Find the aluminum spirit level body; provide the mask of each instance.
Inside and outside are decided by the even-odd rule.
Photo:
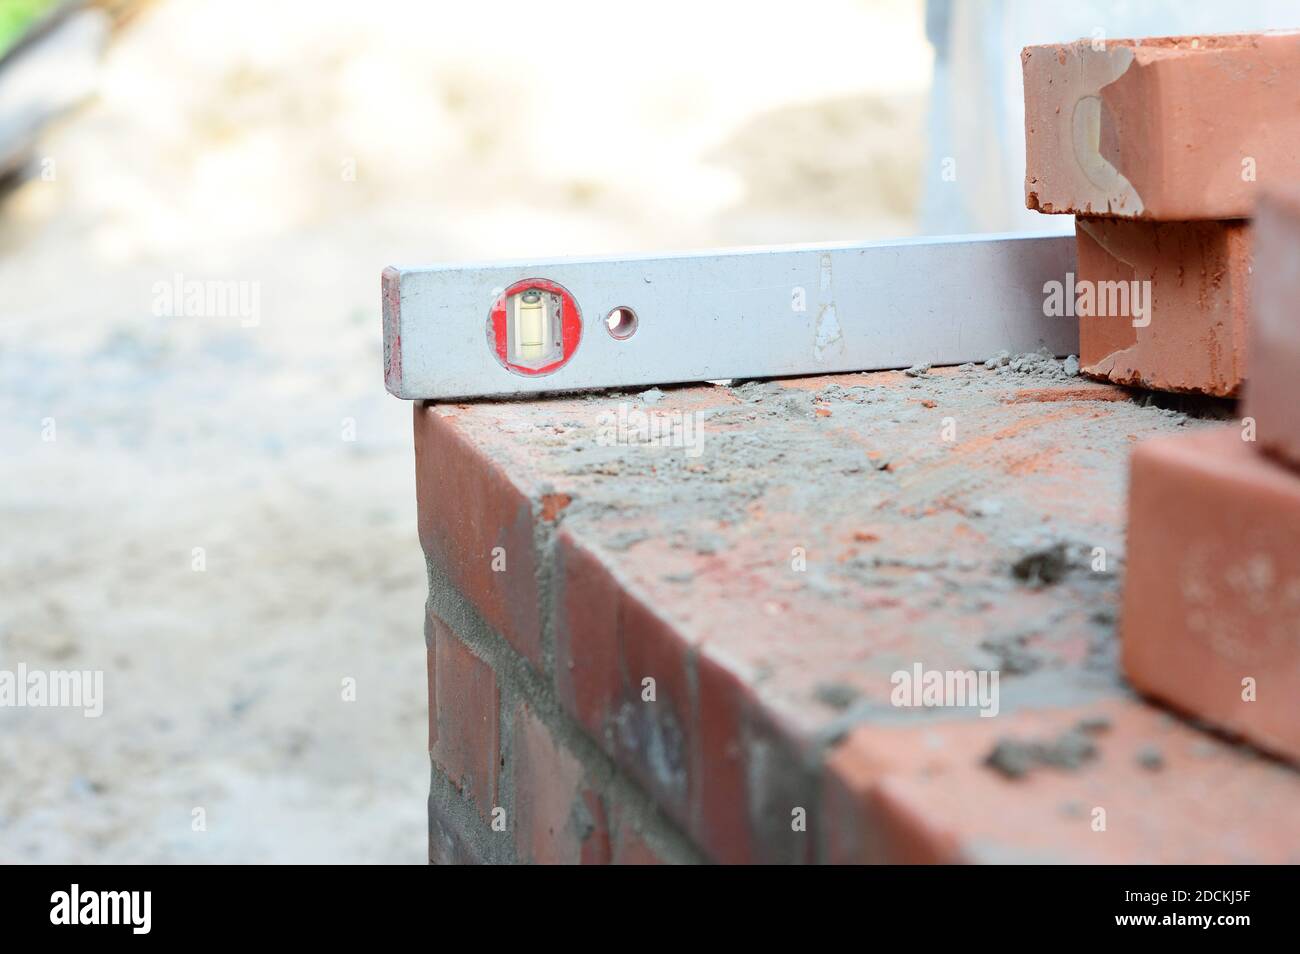
[[[403,399],[454,399],[726,379],[805,375],[981,361],[1000,350],[1015,352],[1045,348],[1061,356],[1078,348],[1076,319],[1044,315],[1045,284],[1064,281],[1074,267],[1074,236],[999,236],[890,241],[866,244],[743,250],[628,259],[563,260],[509,264],[388,268],[382,277],[385,380],[389,392]]]

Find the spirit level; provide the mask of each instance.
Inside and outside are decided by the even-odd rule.
[[[898,368],[924,362],[936,365],[981,360],[998,351],[1029,351],[1045,348],[1061,356],[1078,348],[1075,319],[1044,316],[1044,285],[1074,271],[1074,236],[1001,236],[900,240],[865,244],[742,250],[653,257],[385,269],[382,282],[385,377],[388,391],[403,399],[454,399],[740,378],[756,378]]]

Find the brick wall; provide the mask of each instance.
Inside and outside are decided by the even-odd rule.
[[[1144,437],[1206,430],[1213,422],[1133,400],[1127,391],[1070,377],[1060,364],[1036,356],[911,376],[896,372],[526,401],[415,407],[420,536],[429,563],[430,859],[436,862],[566,862],[1296,861],[1300,824],[1291,808],[1300,792],[1297,774],[1137,698],[1118,672],[1115,624],[1123,576],[1127,450]],[[899,704],[897,676],[897,673],[999,673],[996,714],[972,706]]]
[[[536,669],[501,635],[437,568],[431,565],[429,602],[425,628],[429,676],[431,781],[429,805],[431,862],[438,863],[688,863],[702,860],[699,853],[644,792],[631,782],[556,703],[555,695]]]

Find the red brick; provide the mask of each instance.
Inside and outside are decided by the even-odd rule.
[[[595,740],[603,742],[626,688],[622,668],[619,625],[621,593],[596,554],[575,544],[566,532],[561,531],[558,549],[559,616],[556,629],[556,688],[561,703]]]
[[[581,761],[554,737],[546,726],[526,704],[516,708],[514,719],[514,778],[516,825],[516,853],[522,859],[544,864],[603,864],[609,861],[609,833],[603,805],[590,784]]]
[[[540,669],[542,658],[537,564],[534,548],[534,515],[531,501],[494,462],[482,455],[456,427],[455,409],[415,403],[414,410],[416,477],[420,540],[428,559],[441,569],[493,628],[499,631],[517,651]],[[505,570],[493,570],[494,550],[504,550]]]
[[[1300,476],[1255,451],[1236,425],[1139,444],[1132,459],[1128,553],[1122,621],[1123,667],[1135,687],[1206,721],[1241,734],[1266,749],[1300,762],[1300,523]],[[1256,701],[1243,701],[1243,679],[1255,679]]]
[[[439,619],[432,617],[431,624],[434,638],[435,670],[433,699],[435,740],[432,749],[433,760],[455,786],[474,803],[485,821],[491,821],[493,808],[499,805],[497,781],[500,757],[499,734],[499,691],[495,673]]]
[[[826,838],[826,861],[832,864],[950,864],[964,861],[955,834],[933,828],[907,801],[894,793],[894,780],[878,765],[863,731],[859,737],[837,748],[828,759],[823,795]]]
[[[688,817],[696,740],[692,731],[694,710],[687,669],[688,644],[682,635],[650,609],[625,582],[617,581],[597,557],[562,530],[558,546],[560,598],[556,632],[556,681],[560,702],[604,749],[643,783],[670,814],[682,822]],[[643,700],[646,678],[654,679],[654,701]]]
[[[1099,863],[1295,863],[1300,860],[1300,815],[1294,811],[1295,771],[1213,738],[1133,699],[1073,708],[1005,713],[995,718],[937,721],[917,725],[865,726],[854,731],[827,760],[826,811],[832,817],[829,859],[840,862],[928,863],[942,862]],[[1096,752],[1068,768],[1036,763],[1021,777],[1010,777],[988,765],[987,758],[1001,740],[1049,743],[1070,732],[1086,735]],[[1105,719],[1105,728],[1086,733],[1079,725],[1089,719]],[[1105,831],[1093,829],[1096,808],[1104,809]]]
[[[714,860],[727,864],[770,863],[809,863],[814,859],[817,813],[801,767],[806,754],[755,693],[759,675],[731,659],[721,660],[706,643],[698,656],[700,765],[695,828],[702,846]],[[804,829],[793,829],[793,810],[804,809]]]
[[[753,863],[758,853],[750,822],[748,777],[741,713],[750,690],[742,677],[702,653],[697,663],[699,683],[699,731],[701,743],[700,793],[696,812],[698,819],[696,827],[702,847],[717,861],[730,864]]]
[[[1244,377],[1251,256],[1251,227],[1245,222],[1157,223],[1079,218],[1076,222],[1079,282],[1150,282],[1146,315],[1080,315],[1080,364],[1085,374],[1123,385],[1226,396],[1235,395]]]
[[[662,858],[643,840],[638,832],[631,831],[620,844],[618,852],[611,863],[619,865],[638,866],[660,865],[669,863]]]
[[[1300,85],[1300,36],[1292,33],[1107,40],[1029,47],[1022,52],[1025,98],[1027,207],[1049,213],[1111,215],[1171,222],[1241,218],[1251,215],[1258,185],[1300,178],[1300,116],[1294,93]]]
[[[641,834],[629,825],[622,832],[612,860],[612,864],[636,866],[659,865],[668,863],[645,841]]]
[[[813,835],[790,830],[791,810],[809,799],[790,790],[799,777],[799,760],[793,743],[752,696],[751,682],[740,679],[705,652],[697,660],[698,692],[690,692],[687,657],[693,650],[689,637],[657,616],[624,585],[620,586],[596,556],[562,531],[559,548],[563,585],[562,613],[556,629],[558,689],[562,703],[615,758],[654,793],[661,805],[680,822],[690,818],[699,831],[702,846],[718,861],[728,862],[812,860]],[[655,702],[642,701],[643,678],[655,678]],[[756,768],[754,749],[763,768]]]
[[[664,858],[651,842],[646,838],[645,834],[620,806],[616,804],[611,807],[610,815],[611,823],[611,863],[619,865],[658,865],[671,863],[668,859]]]
[[[1258,446],[1295,467],[1300,467],[1300,189],[1270,192],[1261,201],[1254,224],[1256,240],[1250,357],[1250,379],[1245,390],[1245,414],[1256,421]]]

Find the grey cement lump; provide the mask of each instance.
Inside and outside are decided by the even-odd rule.
[[[1163,769],[1164,765],[1164,758],[1162,753],[1156,746],[1145,746],[1137,755],[1138,764],[1148,771],[1159,771]]]
[[[985,369],[997,371],[1001,373],[1014,373],[1032,375],[1054,379],[1064,379],[1077,376],[1079,372],[1079,361],[1073,354],[1058,362],[1053,354],[1044,348],[1036,352],[1013,355],[1006,351],[1000,351],[983,362]]]
[[[858,691],[852,686],[843,683],[832,682],[828,683],[818,683],[814,690],[814,698],[833,709],[840,710],[846,709],[855,702],[859,695]]]
[[[1089,730],[1081,722],[1052,740],[1022,740],[1007,738],[1000,739],[984,761],[987,766],[1008,778],[1022,778],[1035,768],[1043,766],[1070,771],[1076,770],[1097,757],[1097,747]]]
[[[1069,571],[1072,565],[1070,550],[1065,543],[1057,543],[1045,548],[1033,551],[1024,555],[1012,565],[1012,573],[1018,579],[1032,585],[1043,585],[1059,582]]]
[[[1074,570],[1094,570],[1090,558],[1090,549],[1085,545],[1063,541],[1058,541],[1042,546],[1030,548],[1011,565],[1011,572],[1016,579],[1033,586],[1051,585],[1059,582]]]

